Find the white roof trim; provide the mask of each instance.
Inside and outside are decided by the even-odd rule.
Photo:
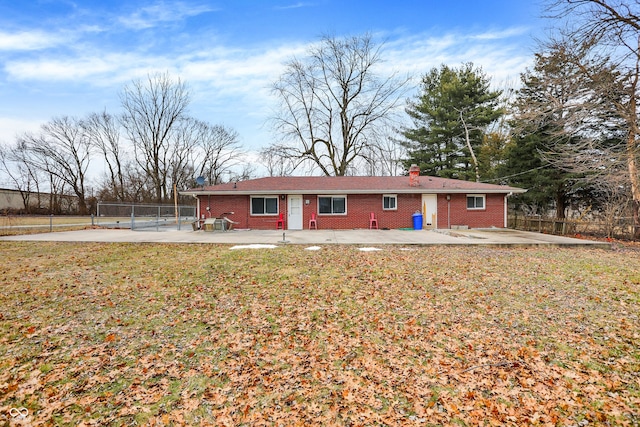
[[[309,195],[324,194],[328,195],[361,194],[385,194],[390,193],[399,194],[496,194],[519,193],[525,193],[527,189],[460,189],[446,188],[439,189],[413,189],[409,190],[393,189],[353,190],[328,190],[324,189],[316,190],[307,190],[303,191],[297,190],[262,190],[258,191],[236,190],[220,190],[216,191],[209,190],[181,191],[180,194],[185,195],[199,196],[208,195],[224,196],[239,195],[269,195],[292,194]]]

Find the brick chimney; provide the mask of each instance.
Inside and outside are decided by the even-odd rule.
[[[420,173],[420,169],[416,164],[412,164],[409,170],[409,178],[410,182],[409,185],[413,187],[419,186],[420,185],[419,178]]]

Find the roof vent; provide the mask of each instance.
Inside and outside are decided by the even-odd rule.
[[[409,178],[410,182],[409,185],[413,187],[418,186],[420,185],[419,178],[420,173],[420,169],[416,164],[412,164],[409,170]]]

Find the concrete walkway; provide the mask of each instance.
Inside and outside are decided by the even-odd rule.
[[[503,247],[531,247],[544,246],[557,247],[561,246],[574,247],[612,248],[609,243],[507,229],[436,230],[371,230],[365,229],[339,230],[236,230],[225,232],[218,231],[214,232],[169,229],[161,231],[132,231],[128,229],[87,229],[83,230],[0,237],[0,241],[48,241],[71,242],[127,242],[150,243],[206,243],[238,245],[243,244],[287,244],[310,245],[344,244],[367,245],[371,246],[392,244],[401,245],[479,245]]]

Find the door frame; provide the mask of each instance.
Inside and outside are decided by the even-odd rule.
[[[287,224],[287,229],[294,230],[303,230],[303,204],[302,195],[288,195],[287,210],[288,219]],[[299,201],[299,214],[297,217],[291,213],[294,206],[294,200],[297,198]]]
[[[423,228],[428,229],[438,229],[437,206],[437,194],[422,194],[422,201],[421,210],[423,218]]]

